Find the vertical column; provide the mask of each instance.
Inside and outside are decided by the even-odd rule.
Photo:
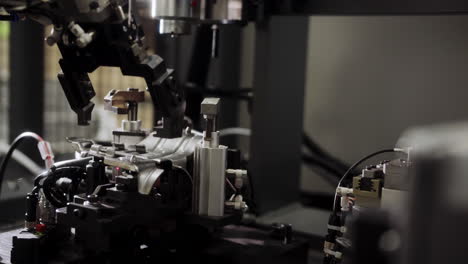
[[[266,21],[257,24],[256,34],[254,90],[255,94],[253,112],[252,127],[250,171],[252,177],[257,205],[260,213],[276,209],[298,200],[300,188],[301,144],[301,135],[303,128],[303,113],[308,35],[309,17],[291,17],[273,16]]]
[[[220,28],[219,44],[219,55],[216,63],[218,75],[216,86],[218,86],[221,91],[219,92],[234,93],[240,89],[241,38],[242,28],[238,25],[225,25]],[[221,112],[219,122],[219,128],[221,129],[229,127],[238,126],[239,114],[239,101],[233,98],[223,98],[221,105]],[[237,139],[234,137],[226,137],[220,142],[227,146],[236,146]]]
[[[20,133],[26,131],[32,131],[43,135],[44,127],[44,117],[43,119],[44,108],[44,32],[43,27],[37,23],[32,21],[11,23],[10,44],[10,71],[9,94],[9,137],[11,141]],[[35,145],[30,148],[35,150]]]

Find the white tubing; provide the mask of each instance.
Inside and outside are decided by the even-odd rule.
[[[251,129],[247,128],[235,127],[231,127],[233,128],[228,128],[220,130],[220,137],[226,136],[230,136],[232,135],[237,136],[241,136],[250,137],[251,135]],[[191,132],[192,133],[195,135],[199,136],[203,136],[203,132],[202,132],[192,129]]]
[[[251,135],[251,129],[238,127],[234,127],[232,128],[228,128],[220,130],[220,136],[229,136],[233,135],[238,136],[243,136],[250,137]]]

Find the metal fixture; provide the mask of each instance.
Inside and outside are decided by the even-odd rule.
[[[219,145],[219,132],[216,127],[216,119],[219,112],[219,98],[207,98],[202,102],[201,109],[201,113],[204,117],[206,122],[206,128],[204,132],[203,143],[197,147],[195,151],[194,182],[193,205],[194,213],[201,215],[214,216],[224,216],[225,196],[225,192],[227,147]]]

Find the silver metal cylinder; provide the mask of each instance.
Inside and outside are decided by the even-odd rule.
[[[242,0],[219,0],[215,1],[203,0],[132,0],[136,9],[137,14],[143,18],[161,20],[168,21],[166,20],[186,21],[186,23],[190,23],[227,24],[239,22],[243,21],[243,5]],[[161,32],[161,25],[160,28],[160,33],[168,32],[169,25],[168,22],[163,22],[163,31]],[[178,24],[179,29],[181,24]]]
[[[242,14],[242,10],[243,6],[242,0],[222,0],[212,1],[202,0],[197,8],[199,19],[206,21],[215,21],[219,23],[231,23],[243,20]]]
[[[127,120],[122,120],[122,129],[123,131],[134,132],[141,131],[142,121],[140,120],[133,121]]]
[[[175,20],[178,19],[193,19],[195,18],[192,13],[193,9],[191,1],[187,0],[133,0],[138,15],[145,18],[156,19],[164,19],[166,18]]]
[[[189,21],[183,20],[162,19],[159,22],[159,32],[160,34],[179,35],[190,34],[191,32],[191,25]]]
[[[219,217],[224,215],[225,197],[225,173],[226,169],[227,147],[223,146],[214,147],[214,148],[201,145],[195,150],[195,154],[193,204],[193,211],[195,214]]]

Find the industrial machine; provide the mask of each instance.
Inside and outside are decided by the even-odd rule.
[[[253,256],[262,261],[287,261],[291,258],[306,261],[306,244],[298,240],[292,241],[292,226],[283,224],[266,231],[239,225],[248,209],[251,192],[248,173],[241,165],[239,152],[220,144],[217,123],[221,101],[217,98],[206,98],[201,104],[201,111],[206,125],[203,133],[194,131],[184,117],[186,103],[183,89],[176,84],[173,70],[167,68],[162,58],[148,52],[145,46],[145,36],[139,20],[147,17],[160,19],[160,32],[172,34],[188,33],[185,29],[189,23],[212,23],[214,35],[218,23],[236,23],[242,21],[242,3],[238,1],[158,1],[88,0],[16,1],[0,2],[6,18],[11,20],[32,19],[46,25],[53,24],[53,29],[46,39],[47,45],[57,45],[62,55],[58,77],[72,110],[77,114],[78,125],[88,125],[94,105],[91,101],[95,93],[88,75],[101,66],[119,67],[124,75],[139,76],[145,79],[159,124],[150,131],[143,130],[138,115],[138,104],[144,101],[146,92],[131,88],[124,91],[112,90],[104,97],[105,109],[120,115],[127,115],[120,129],[112,131],[113,141],[108,143],[97,143],[92,139],[68,138],[75,150],[75,159],[54,163],[49,144],[35,134],[28,133],[19,135],[1,166],[1,176],[5,171],[6,163],[14,149],[24,138],[31,137],[39,141],[41,152],[47,163],[47,170],[34,179],[34,189],[26,196],[25,229],[12,235],[11,258],[0,260],[7,263],[139,263],[197,261],[240,263]],[[246,250],[251,245],[266,250],[268,254]]]
[[[304,74],[302,61],[305,56],[291,52],[290,56],[274,56],[275,48],[284,49],[274,40],[283,36],[265,34],[272,25],[283,26],[278,21],[266,24],[264,14],[355,13],[397,13],[468,12],[467,7],[439,3],[420,9],[418,4],[395,1],[401,8],[377,7],[372,4],[362,4],[358,8],[340,9],[339,1],[299,1],[195,0],[187,1],[153,0],[1,0],[0,5],[1,19],[14,21],[29,19],[54,27],[46,39],[47,45],[57,45],[62,55],[58,77],[72,110],[77,114],[78,125],[88,125],[94,106],[92,102],[95,92],[88,75],[101,66],[119,67],[123,75],[137,76],[145,79],[157,119],[150,131],[144,130],[138,116],[138,104],[144,101],[146,92],[136,89],[112,90],[104,97],[105,109],[119,115],[127,115],[119,129],[112,131],[113,142],[100,142],[84,138],[67,138],[75,151],[75,159],[56,162],[49,144],[34,133],[22,134],[15,140],[0,167],[0,191],[7,163],[15,148],[25,138],[36,139],[47,169],[34,179],[34,188],[27,194],[24,229],[1,235],[10,241],[8,259],[2,254],[1,263],[150,263],[163,262],[251,263],[307,263],[308,243],[298,236],[293,237],[292,225],[279,223],[267,228],[248,224],[246,215],[254,204],[251,174],[241,163],[239,151],[220,144],[217,122],[221,117],[219,108],[222,101],[213,97],[205,98],[200,107],[205,124],[204,132],[197,132],[185,118],[186,98],[184,89],[177,84],[174,70],[168,68],[163,58],[148,51],[142,20],[158,20],[158,33],[175,36],[189,34],[193,24],[209,25],[212,36],[209,48],[214,57],[217,53],[219,28],[223,24],[243,24],[252,18],[258,22],[259,36],[258,55],[268,57],[268,61],[258,64],[258,97],[255,116],[272,115],[283,110],[260,96],[293,102],[288,120],[257,121],[253,127],[276,139],[288,138],[272,151],[270,143],[261,133],[254,134],[252,171],[256,172],[256,181],[269,180],[277,168],[281,176],[297,173],[298,149],[302,115],[295,115],[295,110],[302,111],[302,103],[294,104],[295,99],[302,100],[302,93],[292,89],[284,96],[284,87],[298,85],[305,78],[283,75],[284,67],[269,66],[278,60],[289,67],[302,67],[294,72]],[[430,222],[424,231],[417,224],[424,222],[424,209],[430,210],[421,198],[439,191],[434,182],[420,190],[410,186],[410,179],[421,180],[421,175],[439,175],[449,167],[459,171],[449,171],[452,179],[447,186],[457,190],[456,195],[442,193],[446,199],[436,207],[456,218],[453,207],[465,209],[464,189],[457,188],[457,172],[463,170],[466,148],[440,139],[436,145],[423,140],[426,147],[417,151],[414,160],[407,149],[396,148],[380,151],[363,158],[348,169],[339,181],[324,243],[324,263],[399,263],[406,259],[413,263],[425,257],[421,253],[436,246],[447,246],[456,229],[448,226],[449,235],[443,234],[445,245],[438,242],[424,243],[420,235],[436,225]],[[263,208],[274,207],[265,200],[292,200],[291,190],[297,189],[297,177],[283,177],[270,186],[275,190],[257,189]],[[383,161],[356,173],[357,168],[370,158],[388,152],[403,154],[397,159]],[[283,82],[272,81],[263,71],[283,76]],[[411,213],[408,221],[394,221],[392,216]],[[413,136],[416,140],[405,141],[404,147],[418,145],[419,137]],[[442,224],[461,221],[443,221],[436,215],[431,216]],[[466,250],[461,246],[455,253],[461,258]],[[301,37],[305,36],[282,29],[282,33]],[[409,229],[407,243],[399,243]],[[337,171],[325,161],[328,170]],[[435,150],[443,155],[433,157]],[[411,207],[402,206],[410,200]],[[456,167],[448,166],[455,160]]]

